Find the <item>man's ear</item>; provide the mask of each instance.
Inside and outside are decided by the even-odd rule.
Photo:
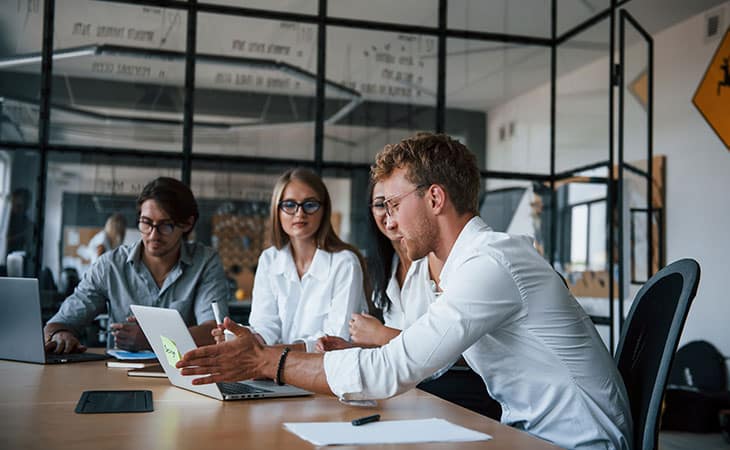
[[[428,197],[429,203],[434,214],[437,215],[441,213],[444,209],[446,202],[447,197],[445,191],[442,186],[436,184],[432,184],[426,192],[426,196]]]

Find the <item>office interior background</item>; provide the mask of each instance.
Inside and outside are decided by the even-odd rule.
[[[49,318],[67,288],[93,261],[89,242],[112,213],[122,213],[127,219],[126,243],[137,240],[135,195],[156,176],[172,176],[190,184],[202,211],[193,238],[217,248],[232,283],[232,302],[247,301],[257,258],[268,242],[266,227],[271,190],[278,175],[291,166],[308,166],[322,174],[333,198],[335,226],[343,239],[365,249],[368,168],[380,148],[419,131],[445,132],[459,138],[476,154],[484,180],[479,212],[495,230],[533,235],[538,250],[564,275],[609,347],[615,347],[621,322],[642,282],[664,264],[686,256],[699,260],[703,277],[681,341],[708,340],[730,357],[726,271],[730,242],[725,236],[729,224],[730,152],[691,101],[730,22],[730,2],[666,0],[388,0],[214,0],[208,1],[0,0],[0,251],[4,274],[40,277],[43,289],[44,315]]]

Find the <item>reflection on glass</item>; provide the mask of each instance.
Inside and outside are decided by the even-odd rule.
[[[132,158],[117,156],[113,159],[52,152],[49,156],[44,238],[43,261],[57,279],[70,271],[75,271],[80,277],[97,257],[99,233],[103,231],[109,218],[115,214],[121,215],[125,226],[123,243],[132,244],[140,238],[136,222],[136,197],[148,182],[162,175],[180,179],[180,164],[175,161],[154,160],[147,158]]]
[[[36,242],[34,235],[37,218],[37,214],[35,206],[37,200],[36,183],[39,172],[39,152],[33,151],[0,149],[0,217],[0,272],[0,276],[30,276],[34,270],[36,259]]]
[[[449,39],[447,43],[447,53],[446,130],[451,134],[461,137],[470,149],[476,153],[482,167],[489,170],[549,174],[550,112],[550,51],[548,47],[529,46],[517,44]]]
[[[196,78],[194,151],[200,153],[216,153],[298,159],[313,159],[317,53],[317,28],[314,24],[264,20],[206,14],[201,14],[198,19],[198,36],[196,62]],[[357,95],[349,90],[328,81],[326,87],[342,95],[346,103]]]
[[[436,37],[329,27],[327,35],[327,79],[353,90],[362,98],[362,102],[355,107],[327,121],[325,128],[324,159],[330,161],[372,163],[375,154],[386,144],[398,141],[416,132],[433,130],[435,126],[436,78]],[[325,113],[329,118],[335,111],[342,111],[346,101],[333,95],[328,88],[326,95]]]
[[[556,113],[556,173],[608,160],[610,155],[609,142],[609,77],[611,68],[609,58],[609,20],[606,19],[558,46],[557,56]]]
[[[648,75],[648,44],[638,33],[634,28],[628,25],[625,32],[626,46],[624,60],[624,70],[625,82],[623,87],[624,91],[623,111],[623,127],[624,137],[623,148],[625,161],[645,160],[648,153],[648,88],[649,84]]]
[[[209,3],[235,7],[241,7],[277,11],[293,13],[310,14],[317,14],[318,6],[318,0],[208,0],[204,3]]]
[[[39,60],[42,44],[44,2],[37,0],[19,2],[3,1],[0,10],[0,141],[21,142],[38,142],[38,102],[40,83],[40,64],[29,65],[18,63],[27,55],[35,55]]]
[[[607,241],[606,218],[606,201],[590,204],[589,239],[588,243],[589,249],[589,269],[597,271],[604,270],[607,266],[607,258],[606,247]]]
[[[165,151],[181,151],[184,95],[184,59],[187,12],[181,10],[143,6],[125,5],[85,0],[67,0],[56,10],[54,28],[54,48],[53,81],[50,138],[52,143],[89,145]],[[29,68],[38,67],[39,61],[26,64]]]
[[[550,24],[551,13],[550,8],[551,1],[539,0],[450,0],[448,4],[448,27],[467,30],[545,38],[550,38],[551,29]]]
[[[558,36],[584,23],[599,14],[603,12],[610,7],[610,0],[557,0],[557,23],[556,27]]]
[[[327,3],[327,16],[335,17],[403,24],[435,27],[438,23],[438,0],[400,0],[396,1],[388,0],[369,0],[365,2],[358,0],[335,0]]]
[[[571,209],[571,226],[570,257],[570,268],[574,271],[584,271],[587,267],[587,249],[588,209],[588,205],[577,205]]]
[[[505,180],[494,179],[490,178],[485,182],[486,190],[480,195],[479,206],[479,215],[494,231],[531,236],[534,240],[534,244],[539,253],[547,257],[545,252],[548,236],[546,227],[549,221],[544,205],[548,189],[541,184],[527,181]]]

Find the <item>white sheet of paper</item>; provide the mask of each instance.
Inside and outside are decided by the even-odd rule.
[[[452,442],[458,442],[488,440],[493,438],[489,435],[453,424],[443,419],[432,418],[416,420],[393,420],[376,422],[354,427],[350,422],[302,422],[284,423],[284,427],[301,438],[308,441],[317,446],[332,445],[347,445],[397,443]]]

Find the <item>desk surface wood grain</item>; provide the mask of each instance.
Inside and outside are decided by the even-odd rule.
[[[0,449],[72,449],[76,450],[135,449],[197,449],[212,448],[216,450],[271,449],[311,449],[316,447],[283,429],[283,422],[346,421],[363,416],[378,413],[386,420],[430,418],[443,418],[456,424],[492,435],[494,440],[484,442],[396,445],[340,446],[339,449],[363,448],[368,450],[389,449],[539,449],[558,448],[529,435],[418,390],[414,390],[389,400],[379,401],[377,406],[364,408],[343,404],[333,397],[320,395],[299,398],[231,401],[223,402],[171,386],[167,379],[128,377],[125,369],[107,368],[103,361],[55,365],[40,365],[0,360]],[[83,390],[130,390],[147,389],[153,392],[154,411],[149,413],[119,414],[76,414],[74,410]]]

